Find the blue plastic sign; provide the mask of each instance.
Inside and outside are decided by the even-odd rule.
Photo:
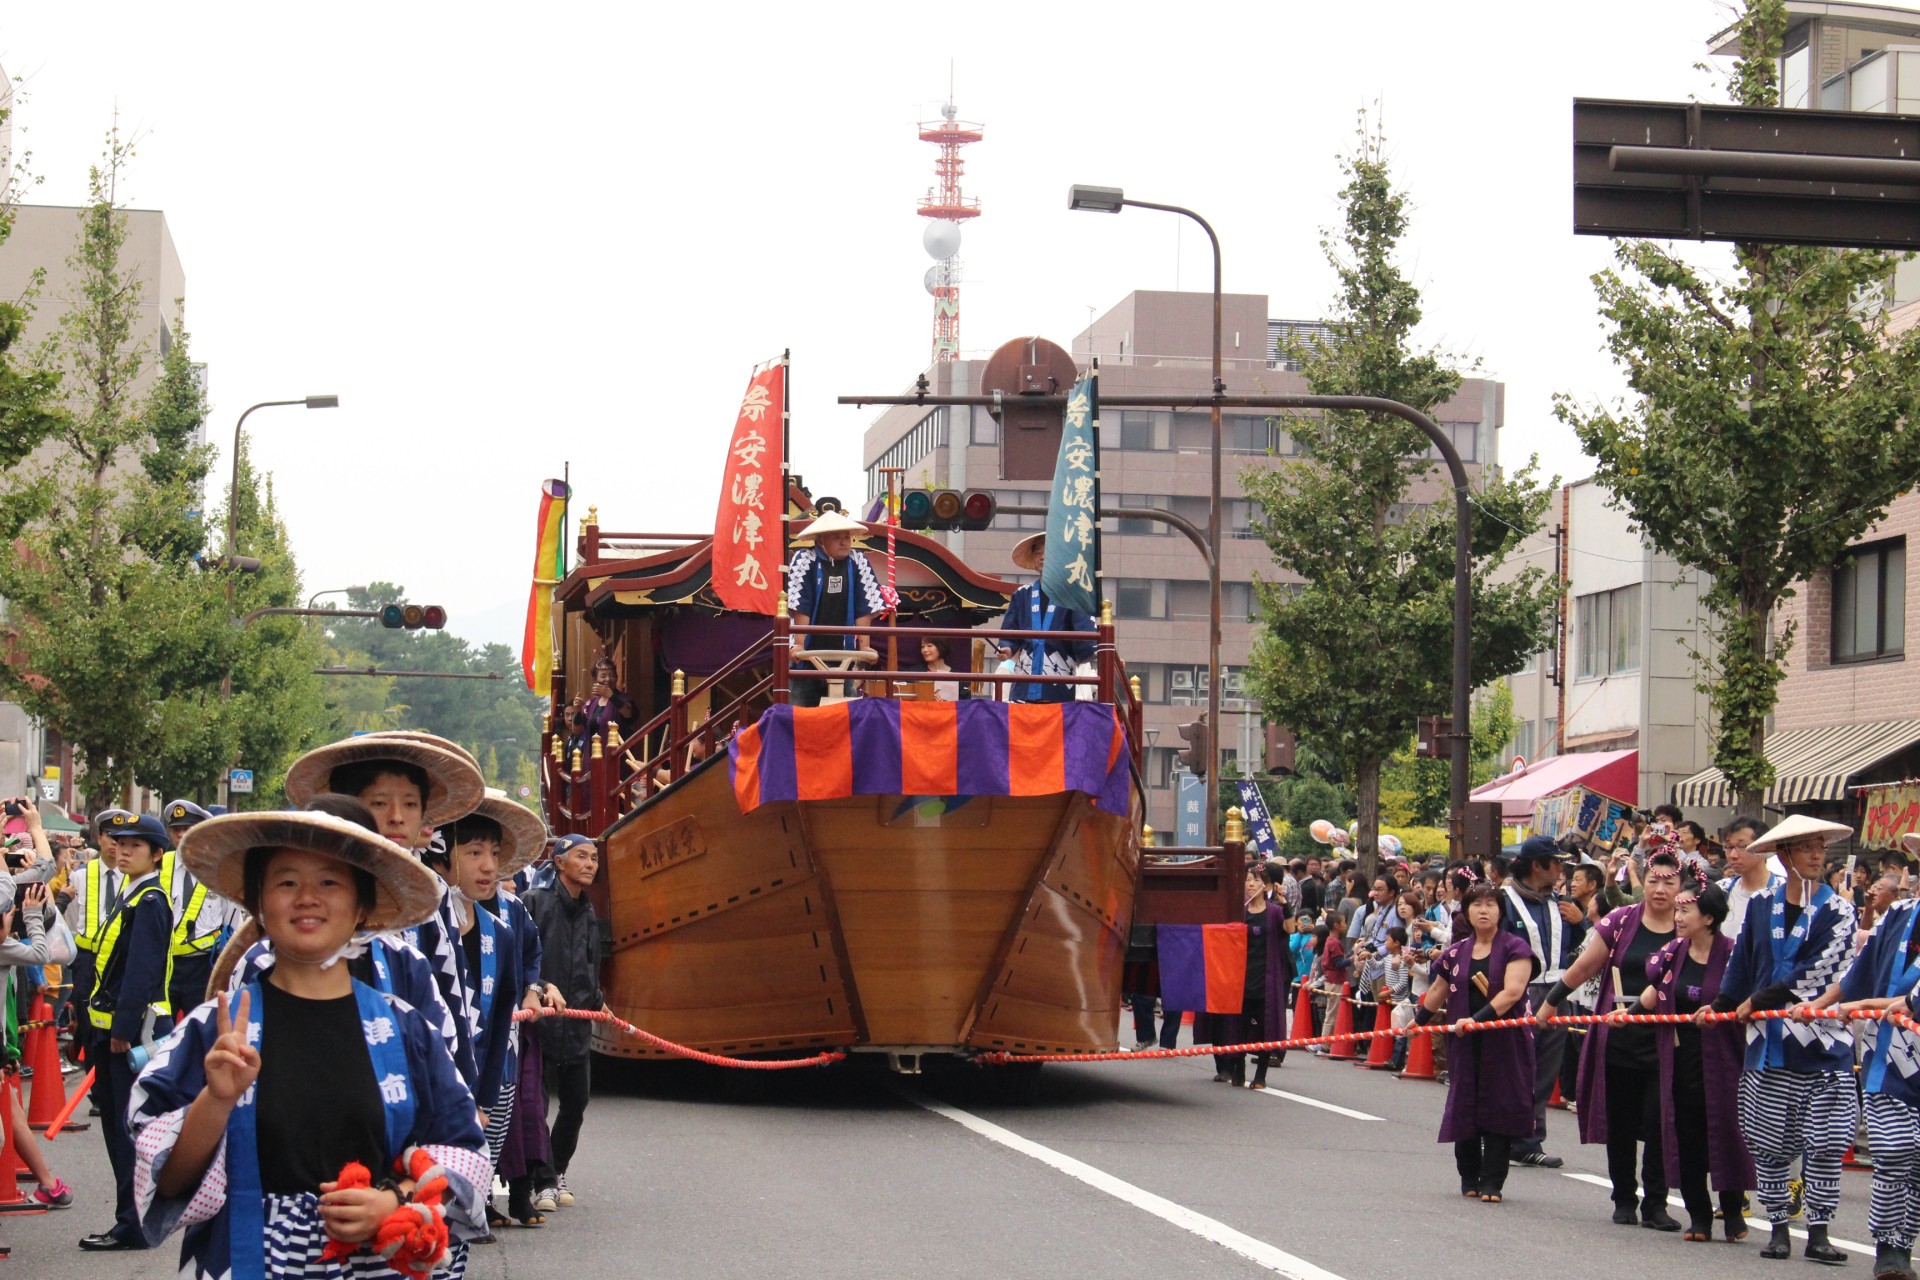
[[[253,793],[254,787],[254,774],[251,769],[230,769],[228,788],[229,792],[235,794]]]

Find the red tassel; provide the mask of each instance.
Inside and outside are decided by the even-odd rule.
[[[336,1186],[341,1189],[370,1187],[372,1183],[370,1171],[363,1165],[354,1160],[343,1167]],[[359,1244],[342,1241],[329,1236],[321,1256],[321,1261],[345,1260],[359,1249]]]

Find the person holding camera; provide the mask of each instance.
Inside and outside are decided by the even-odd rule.
[[[19,997],[17,973],[46,965],[54,960],[53,933],[59,922],[45,883],[16,884],[11,875],[0,875],[0,996],[11,1002]],[[5,1123],[9,1124],[16,1151],[37,1185],[29,1200],[42,1209],[65,1209],[73,1204],[72,1190],[48,1167],[16,1090]],[[0,1053],[9,1069],[17,1065],[21,1047],[18,1042],[8,1041]]]
[[[605,739],[609,725],[617,726],[624,740],[639,725],[639,711],[636,702],[618,687],[615,663],[610,657],[603,655],[594,662],[588,695],[584,698],[576,698],[570,707],[570,722],[575,738],[574,745],[584,752],[586,743],[593,738]]]

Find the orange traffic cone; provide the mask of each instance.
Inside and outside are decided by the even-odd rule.
[[[0,1075],[0,1212],[8,1213],[45,1211],[19,1189],[19,1175],[26,1169],[17,1152],[12,1133],[12,1119],[18,1088],[17,1077],[11,1074]]]
[[[52,1026],[53,1010],[43,997],[31,1006],[29,1021],[46,1024],[25,1032],[23,1038],[23,1063],[34,1073],[27,1115],[32,1128],[42,1131],[65,1104],[64,1081],[57,1039],[58,1031]]]
[[[1417,1032],[1411,1035],[1405,1069],[1398,1075],[1398,1079],[1432,1080],[1436,1079],[1432,1036],[1423,1032]]]
[[[1317,1028],[1314,1021],[1311,991],[1307,982],[1303,979],[1300,983],[1300,991],[1293,1015],[1291,1027],[1288,1034],[1289,1038],[1308,1038],[1317,1034]]]
[[[1567,1109],[1567,1103],[1562,1093],[1559,1083],[1556,1079],[1548,1104],[1549,1107],[1560,1109]]]
[[[1343,983],[1340,991],[1333,1035],[1337,1037],[1349,1036],[1354,1032],[1351,992],[1351,984]],[[1353,1060],[1356,1054],[1352,1039],[1336,1039],[1328,1047],[1328,1059],[1333,1060]]]
[[[1368,1054],[1364,1065],[1370,1069],[1385,1069],[1390,1063],[1395,1049],[1395,1037],[1385,1034],[1379,1034],[1371,1041]],[[1393,1003],[1383,999],[1377,1004],[1374,1031],[1387,1033],[1392,1027]]]

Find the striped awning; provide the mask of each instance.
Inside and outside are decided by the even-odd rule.
[[[1920,741],[1920,719],[1899,720],[1780,731],[1767,736],[1764,752],[1776,771],[1776,782],[1766,790],[1763,803],[1770,808],[1823,801],[1843,801],[1851,777]],[[1710,768],[1675,785],[1673,801],[1684,809],[1733,806],[1737,797],[1719,768]]]

